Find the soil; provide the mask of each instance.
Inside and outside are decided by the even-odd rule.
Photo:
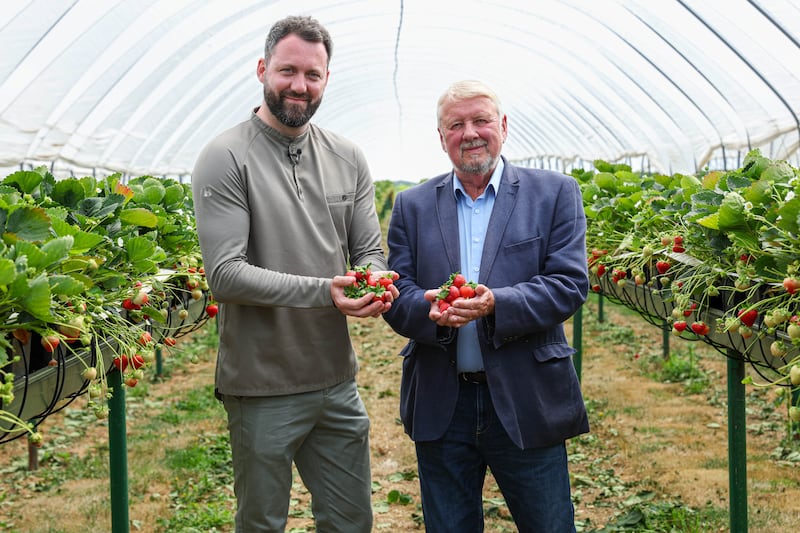
[[[650,498],[699,510],[716,508],[726,518],[729,498],[725,356],[702,346],[692,348],[708,381],[701,391],[688,392],[686,382],[664,383],[649,375],[662,353],[661,331],[622,309],[607,305],[601,323],[594,305],[585,306],[581,373],[584,396],[590,406],[591,433],[569,443],[578,531],[596,530],[619,519],[631,508],[631,498]],[[372,421],[371,439],[376,531],[398,532],[422,531],[414,451],[398,420],[399,350],[405,342],[391,332],[381,320],[359,320],[352,323],[353,336],[362,364],[358,380]],[[29,457],[25,438],[0,445],[0,523],[13,522],[12,532],[110,532],[109,479],[50,481],[44,466],[23,476],[13,475]],[[747,462],[748,530],[756,533],[794,530],[800,519],[800,462],[787,460],[785,406],[774,408],[775,388],[763,390],[747,387]],[[128,421],[128,435],[140,430],[134,420],[166,410],[183,391],[212,384],[214,363],[213,354],[174,372],[168,381],[151,384],[144,406],[149,413],[132,412]],[[142,481],[132,479],[129,513],[133,531],[158,532],[157,518],[170,515],[170,479],[169,474]],[[155,436],[157,442],[150,452],[128,448],[130,465],[149,461],[156,470],[164,448],[180,447],[204,434],[224,433],[224,419],[185,427],[177,426],[167,434]],[[99,421],[70,443],[70,452],[86,461],[108,461],[107,426]],[[485,483],[488,532],[515,531],[490,474]],[[69,437],[70,410],[86,408],[81,399],[44,421],[42,432]],[[304,512],[294,512],[286,531],[313,531],[313,522]],[[307,509],[309,497],[298,478],[293,495],[293,511]],[[681,341],[673,342],[672,351],[686,349]],[[567,334],[572,338],[571,322],[567,324]]]

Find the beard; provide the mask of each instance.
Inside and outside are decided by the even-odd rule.
[[[457,168],[460,172],[467,174],[484,175],[495,168],[497,162],[497,158],[489,154],[480,162],[470,162],[462,157],[460,164]],[[481,142],[466,143],[461,146],[461,150],[480,146],[486,146],[486,144]]]
[[[303,126],[309,122],[321,103],[321,98],[313,102],[308,95],[294,93],[289,91],[279,94],[270,90],[264,85],[264,98],[268,108],[273,115],[284,125],[290,127],[295,128]],[[305,98],[307,103],[305,107],[293,104],[287,104],[284,99],[285,95],[297,98]]]

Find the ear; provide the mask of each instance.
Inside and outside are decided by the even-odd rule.
[[[440,143],[443,150],[443,151],[447,152],[447,150],[445,138],[440,128],[436,128],[439,136]]]
[[[258,61],[256,72],[258,80],[263,84],[266,71],[266,61],[261,57]]]
[[[508,132],[507,119],[507,115],[503,115],[501,123],[501,128],[503,140],[503,142],[505,142],[507,138]]]

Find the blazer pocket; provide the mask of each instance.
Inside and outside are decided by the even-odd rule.
[[[510,244],[505,245],[504,249],[506,253],[510,254],[528,251],[538,246],[541,239],[540,235],[530,238]]]
[[[546,363],[555,360],[565,359],[571,357],[576,351],[575,349],[567,344],[561,343],[554,343],[540,346],[533,350],[533,356],[536,361],[540,363]]]

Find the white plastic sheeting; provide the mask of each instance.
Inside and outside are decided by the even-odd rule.
[[[328,0],[206,0],[5,0],[0,6],[0,168],[8,170],[45,163],[58,173],[112,172],[188,176],[200,148],[215,134],[246,118],[262,97],[255,70],[267,31],[275,20],[289,14],[311,14],[328,27],[334,39],[330,81],[315,121],[356,141],[367,154],[375,179],[419,180],[451,168],[436,134],[435,101],[451,81],[467,78],[482,79],[497,90],[510,121],[505,156],[525,164],[569,170],[598,158],[661,172],[692,172],[702,167],[735,168],[749,149],[760,146],[764,155],[798,164],[800,128],[800,2],[788,0]]]

